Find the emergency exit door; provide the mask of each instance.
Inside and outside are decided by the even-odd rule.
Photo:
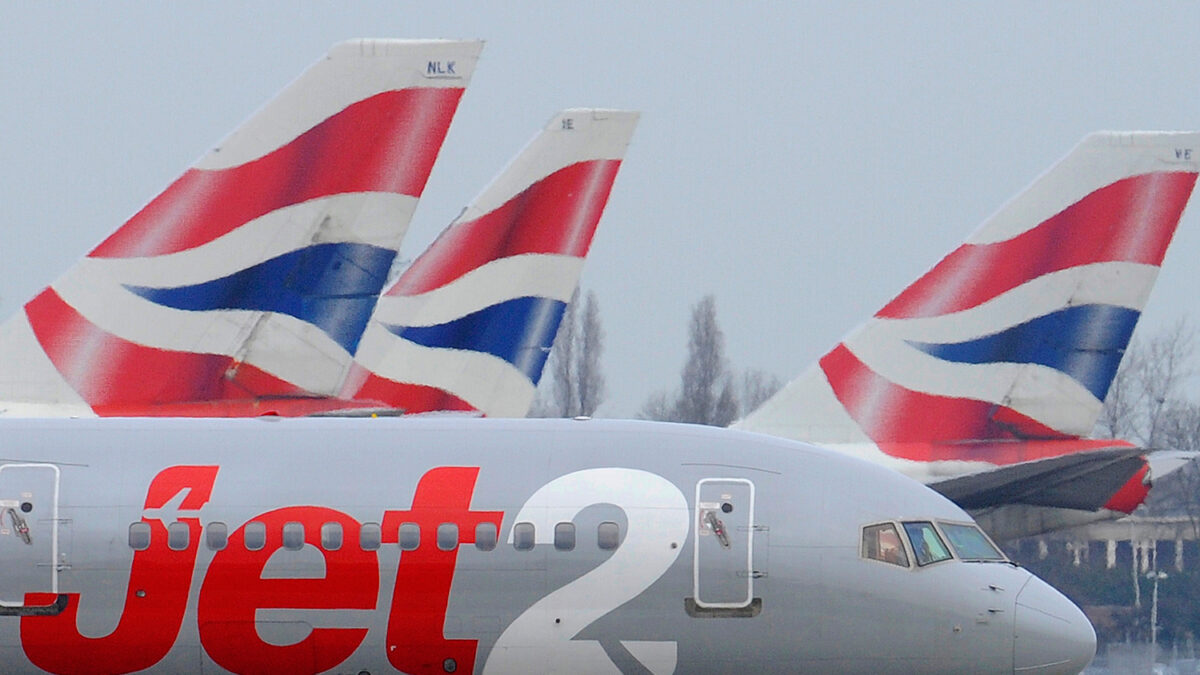
[[[0,465],[0,566],[0,608],[24,608],[26,592],[58,593],[58,541],[59,527],[58,508],[59,468],[52,464],[8,463]]]
[[[697,483],[693,528],[696,533],[694,555],[694,597],[697,607],[718,609],[747,607],[753,601],[754,561],[754,485],[750,480],[737,478],[706,478]]]

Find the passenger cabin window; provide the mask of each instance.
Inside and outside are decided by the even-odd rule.
[[[862,549],[861,553],[864,558],[881,561],[903,567],[909,567],[908,556],[905,550],[900,536],[894,524],[890,523],[871,525],[863,528]]]
[[[208,549],[216,551],[222,550],[227,546],[228,536],[228,526],[223,522],[212,522],[207,525],[206,530],[206,545]]]
[[[128,538],[129,546],[133,549],[139,551],[146,550],[150,544],[150,539],[151,529],[149,524],[143,521],[139,521],[131,524],[129,528]]]
[[[343,530],[340,523],[332,522],[327,522],[322,525],[320,532],[321,540],[321,547],[327,551],[337,551],[342,547],[343,539]]]
[[[599,523],[597,531],[597,545],[602,550],[613,550],[617,548],[619,544],[619,527],[617,523],[609,521]]]
[[[303,548],[305,542],[304,527],[302,523],[293,521],[285,523],[283,529],[283,545],[286,550],[298,550]]]
[[[569,551],[575,549],[576,537],[575,525],[571,522],[563,522],[556,524],[554,532],[554,545],[556,550],[565,551]]]
[[[365,551],[371,551],[378,550],[381,546],[381,527],[378,523],[368,522],[361,525],[359,544],[361,549]]]
[[[420,545],[420,529],[419,524],[408,522],[402,523],[399,529],[399,543],[401,550],[408,551],[415,550]]]
[[[939,525],[960,559],[968,561],[1003,561],[1007,560],[1006,556],[995,546],[977,526],[968,524],[939,522]]]
[[[436,536],[438,548],[443,551],[450,551],[455,549],[458,545],[459,533],[458,525],[454,523],[442,523],[438,525]]]
[[[168,547],[172,550],[179,551],[186,550],[189,544],[190,536],[189,526],[185,523],[177,521],[169,524],[168,529]]]
[[[952,558],[951,555],[932,523],[924,521],[902,523],[909,538],[918,566],[922,566]]]
[[[512,534],[513,538],[513,545],[516,550],[524,551],[533,550],[535,543],[535,528],[532,523],[522,522],[514,525]]]
[[[256,521],[248,522],[244,527],[244,545],[247,550],[255,551],[260,550],[265,546],[266,536],[266,527],[264,523]]]
[[[475,531],[475,545],[478,550],[489,551],[494,550],[497,544],[497,528],[495,524],[490,522],[482,522],[477,525]]]

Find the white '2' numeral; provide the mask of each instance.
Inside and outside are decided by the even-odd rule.
[[[572,640],[587,626],[642,593],[671,567],[682,549],[691,524],[686,499],[673,483],[650,472],[625,468],[600,468],[579,471],[557,478],[535,492],[512,521],[534,523],[536,544],[552,543],[555,524],[572,521],[583,509],[596,504],[612,504],[624,509],[628,525],[623,543],[605,562],[573,582],[553,592],[534,604],[507,627],[492,649],[483,672],[487,674],[525,672],[620,673],[597,640]],[[656,675],[673,673],[676,662],[676,644],[635,641],[622,642],[639,661]]]

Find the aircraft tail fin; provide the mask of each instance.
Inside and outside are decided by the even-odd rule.
[[[1078,438],[1090,433],[1200,171],[1200,133],[1163,132],[1103,133],[1089,135],[1063,159],[990,218],[964,242],[801,375],[735,426],[803,440],[831,443],[867,443],[916,461],[929,461],[928,443],[961,444],[980,441]],[[925,450],[899,450],[907,443]]]
[[[343,396],[375,401],[413,413],[441,410],[477,410],[489,416],[523,417],[528,409],[566,305],[576,289],[591,242],[638,118],[637,112],[575,108],[559,113],[382,296],[364,335]]]
[[[0,364],[0,396],[11,412],[29,406],[40,413],[137,415],[152,406],[280,396],[337,394],[483,45],[477,41],[363,40],[340,43],[299,77],[0,328],[0,340],[9,355]]]

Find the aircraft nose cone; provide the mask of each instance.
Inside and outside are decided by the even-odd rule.
[[[1041,675],[1076,675],[1086,668],[1095,655],[1096,639],[1093,627],[1080,609],[1053,587],[1032,575],[1017,597],[1015,607],[1015,624],[1014,671],[1018,673],[1035,673]]]

